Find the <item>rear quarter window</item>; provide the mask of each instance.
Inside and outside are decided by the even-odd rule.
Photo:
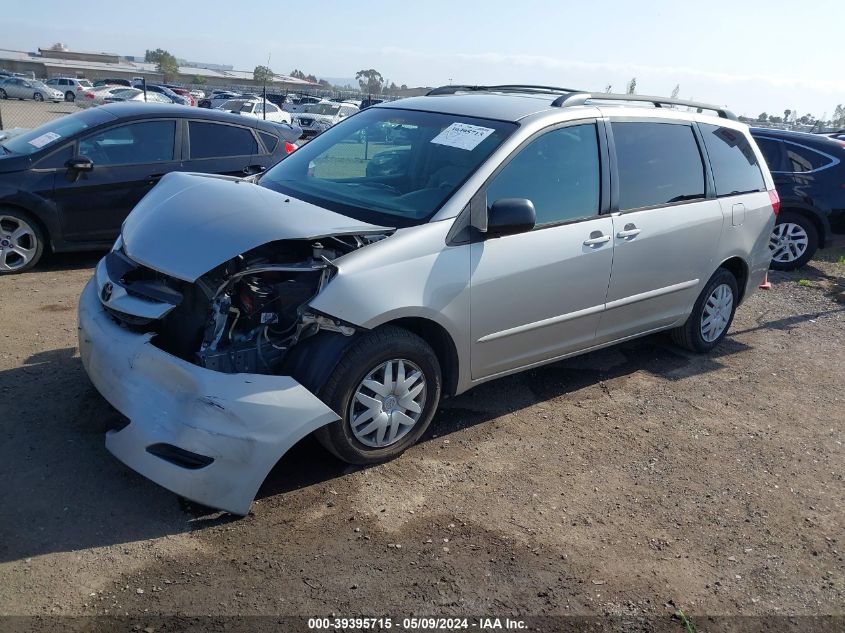
[[[705,192],[704,165],[691,125],[671,123],[615,121],[611,124],[616,151],[619,179],[619,209],[626,210],[657,206],[704,198]]]
[[[253,155],[258,153],[257,143],[251,130],[238,126],[198,121],[189,121],[190,155],[191,160],[210,158]]]
[[[784,145],[787,163],[787,170],[795,173],[807,172],[821,169],[830,165],[833,161],[826,155],[806,147],[785,140]]]
[[[266,148],[268,153],[273,153],[278,143],[278,138],[271,134],[264,132],[259,132],[259,135],[262,140],[264,145]]]
[[[725,127],[708,124],[699,124],[707,151],[715,182],[716,196],[726,196],[765,190],[765,182],[752,145],[746,136],[740,131]]]

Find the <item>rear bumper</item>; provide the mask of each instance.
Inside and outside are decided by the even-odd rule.
[[[252,374],[225,374],[204,369],[170,355],[151,344],[151,334],[139,334],[121,327],[102,308],[93,279],[84,289],[79,306],[79,347],[84,368],[101,395],[131,421],[127,428],[106,434],[107,449],[131,468],[165,488],[194,501],[237,514],[246,514],[264,478],[281,456],[300,439],[320,427],[337,419],[335,412],[292,378]]]

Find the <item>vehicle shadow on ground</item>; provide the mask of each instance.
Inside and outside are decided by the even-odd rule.
[[[127,468],[105,450],[104,432],[123,424],[122,417],[99,396],[90,384],[73,347],[37,353],[26,360],[20,367],[0,372],[0,395],[8,405],[0,420],[0,563],[55,552],[65,552],[144,540],[201,529],[238,518],[186,502]],[[673,381],[719,369],[725,356],[745,351],[748,347],[730,338],[715,353],[701,356],[680,352],[663,336],[653,336],[488,383],[444,403],[422,441],[432,440],[544,401],[565,396],[593,384],[642,371]],[[266,498],[332,480],[356,469],[330,456],[313,438],[306,438],[291,450],[270,473],[257,497]]]

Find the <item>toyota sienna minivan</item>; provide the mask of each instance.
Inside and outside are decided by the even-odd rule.
[[[641,96],[596,94],[534,86],[446,87],[420,97],[375,105],[334,126],[260,176],[248,178],[168,173],[130,214],[112,251],[99,263],[79,302],[79,336],[82,361],[95,387],[129,422],[106,436],[107,449],[132,468],[185,498],[243,515],[271,467],[300,439],[312,432],[331,453],[353,464],[371,464],[395,457],[423,436],[442,399],[503,376],[665,329],[684,348],[705,353],[723,341],[738,305],[762,282],[772,257],[768,242],[779,206],[771,176],[746,126],[720,107]]]

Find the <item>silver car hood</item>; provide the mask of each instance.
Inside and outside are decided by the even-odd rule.
[[[170,172],[139,202],[124,223],[121,235],[125,252],[133,261],[176,278],[191,282],[222,263],[247,251],[272,241],[288,239],[316,239],[332,235],[379,233],[392,230],[362,222],[234,177],[178,172]]]

